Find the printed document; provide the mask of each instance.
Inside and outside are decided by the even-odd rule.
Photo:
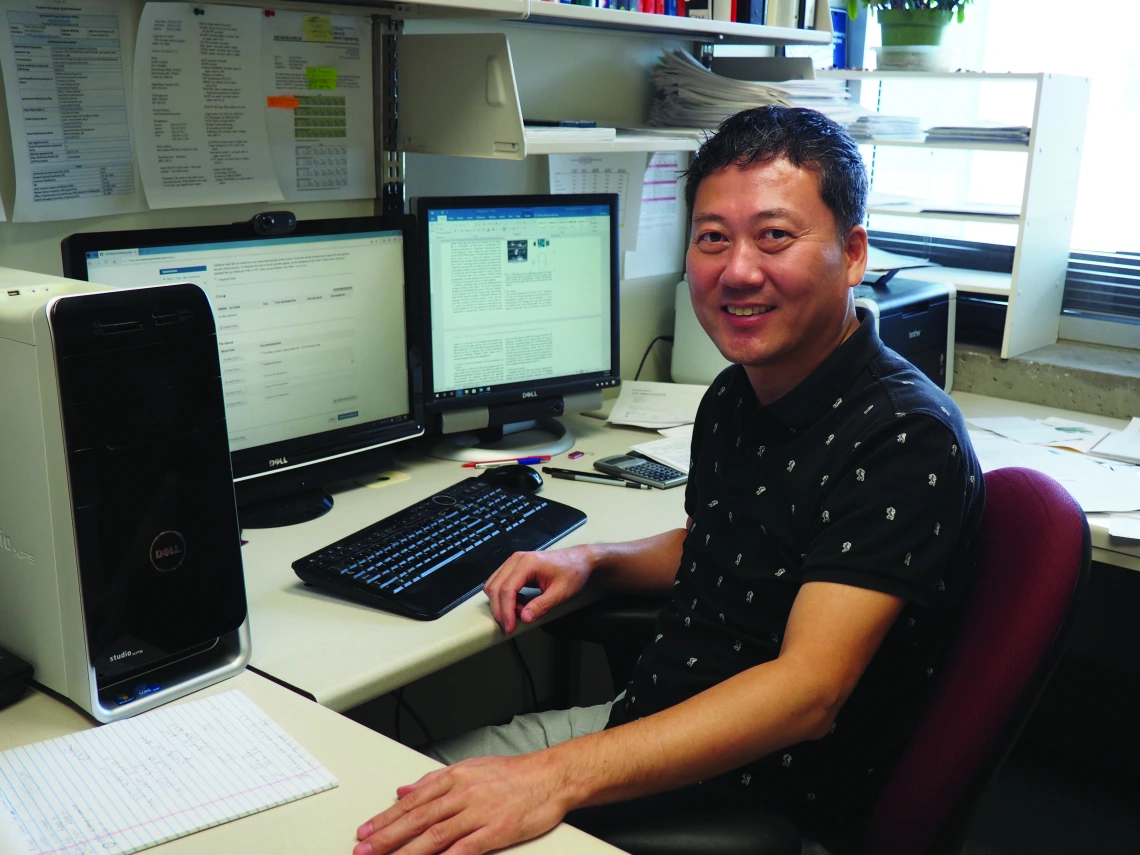
[[[647,162],[647,153],[592,154],[549,154],[549,170],[550,192],[554,194],[581,193],[616,193],[619,197],[619,219],[620,249],[633,250],[637,245],[642,194],[636,191],[642,184]]]
[[[375,152],[373,130],[372,44],[371,18],[361,16],[319,15],[277,9],[272,16],[263,18],[262,77],[267,129],[275,171],[285,202],[374,198],[375,194]]]
[[[135,127],[139,153],[139,169],[150,208],[276,201],[282,200],[269,149],[262,95],[261,38],[263,11],[259,8],[148,2],[140,20],[134,76]]]
[[[691,423],[695,420],[696,413],[701,400],[708,387],[694,384],[681,384],[641,381],[624,381],[621,386],[619,396],[607,421],[614,424],[621,424],[656,429]]]
[[[7,855],[125,855],[336,787],[337,779],[241,692],[236,690],[192,702],[168,706],[125,720],[0,753],[0,851]]]
[[[146,208],[132,151],[131,124],[131,70],[134,33],[132,9],[121,3],[99,1],[68,5],[44,0],[0,0],[0,64],[5,86],[17,183],[13,219],[19,221],[45,221],[135,212]]]
[[[683,178],[681,174],[687,165],[681,152],[656,152],[650,155],[642,186],[636,250],[624,252],[623,280],[670,274],[680,274],[685,268],[684,261],[687,242],[686,210],[683,201]]]

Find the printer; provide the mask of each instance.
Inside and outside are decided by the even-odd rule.
[[[947,392],[952,389],[956,295],[953,285],[908,280],[897,276],[882,284],[862,284],[854,288],[856,312],[869,312],[875,320],[876,329],[883,343],[897,352]],[[698,322],[692,307],[687,280],[683,280],[675,287],[675,327],[670,374],[674,382],[708,385],[728,364]]]
[[[250,657],[250,639],[215,328],[207,297],[196,285],[173,285],[125,290],[0,268],[0,576],[0,644],[33,665],[37,681],[104,723],[125,718],[240,672]]]

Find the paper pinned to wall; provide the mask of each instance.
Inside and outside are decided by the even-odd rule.
[[[0,61],[10,122],[17,190],[12,219],[19,221],[46,221],[135,212],[146,208],[132,150],[131,113],[131,70],[134,41],[133,16],[124,3],[88,2],[79,7],[32,0],[0,0]]]
[[[0,753],[0,850],[7,855],[47,855],[53,853],[124,855],[339,786],[336,778],[239,690],[169,706],[118,722]]]
[[[261,31],[264,16],[261,8],[148,2],[144,7],[139,26],[134,74],[135,124],[139,169],[150,208],[280,201],[283,197],[275,174],[268,141],[262,83],[262,39],[248,36]]]
[[[685,268],[686,236],[687,226],[683,190],[683,170],[688,166],[682,152],[655,152],[650,157],[645,171],[641,196],[641,206],[636,248],[624,254],[623,280],[683,272]]]
[[[286,202],[371,198],[376,195],[372,70],[372,20],[365,16],[315,15],[279,10],[264,20],[262,82],[267,98],[266,122],[275,172]]]
[[[634,190],[641,185],[646,169],[647,154],[643,152],[608,154],[549,154],[550,190],[552,194],[581,193],[616,193],[619,197],[619,212],[621,249],[633,249],[637,245],[641,204],[641,193]]]

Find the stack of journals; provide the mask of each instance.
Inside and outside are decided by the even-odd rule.
[[[848,125],[848,130],[857,141],[884,140],[894,140],[920,141],[924,139],[919,117],[893,116],[882,114],[869,114]]]

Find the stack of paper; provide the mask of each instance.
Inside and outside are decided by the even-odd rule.
[[[632,445],[632,450],[659,463],[687,473],[690,469],[692,432],[692,424],[660,431],[667,436],[663,439]]]
[[[1030,128],[1026,126],[1012,126],[989,120],[979,120],[956,125],[937,126],[926,129],[926,142],[983,142],[1028,145]]]
[[[922,141],[924,137],[919,117],[895,116],[883,114],[870,114],[860,117],[848,125],[848,130],[857,141],[886,140]]]
[[[525,136],[528,143],[549,142],[569,142],[580,143],[614,141],[618,133],[614,127],[580,127],[558,126],[543,126],[525,125]]]
[[[1095,444],[1089,453],[1094,456],[1106,459],[1135,464],[1140,464],[1140,418],[1133,417],[1128,426],[1118,432],[1110,432],[1105,437]]]
[[[666,383],[642,381],[624,381],[608,419],[610,423],[657,429],[689,424],[694,421],[698,407],[707,387],[702,385]]]

